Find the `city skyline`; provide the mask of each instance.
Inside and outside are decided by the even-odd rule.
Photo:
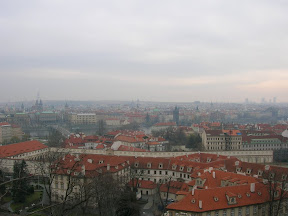
[[[0,46],[0,62],[1,90],[0,102],[35,100],[38,90],[43,100],[132,100],[170,102],[191,102],[195,101],[216,102],[244,102],[247,97],[249,101],[260,102],[264,96],[268,102],[277,96],[277,102],[288,102],[287,92],[288,88],[287,38],[288,2],[256,1],[242,1],[237,3],[229,1],[185,1],[181,3],[172,1],[158,2],[113,1],[101,2],[88,1],[84,4],[77,1],[63,1],[43,2],[17,1],[17,6],[12,2],[0,2]]]

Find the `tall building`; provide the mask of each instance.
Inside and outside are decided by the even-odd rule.
[[[176,122],[177,126],[179,126],[179,107],[178,109],[177,105],[173,111],[173,121]]]

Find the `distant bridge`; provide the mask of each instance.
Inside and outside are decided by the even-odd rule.
[[[71,132],[64,128],[58,125],[53,125],[50,127],[56,130],[61,133],[64,137],[68,138],[70,136]]]

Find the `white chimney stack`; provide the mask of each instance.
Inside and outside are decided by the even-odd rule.
[[[199,208],[202,209],[202,200],[199,200]]]
[[[216,171],[212,172],[212,175],[215,180],[216,177],[216,173],[214,172]]]
[[[195,193],[195,189],[193,187],[192,191],[192,195],[193,197]]]
[[[107,164],[107,171],[111,170],[110,169],[110,164]]]
[[[250,186],[250,191],[251,193],[255,192],[255,183],[251,183]]]
[[[84,174],[85,176],[85,170],[86,172],[85,165],[82,165],[81,169],[82,167],[81,171],[83,176]]]

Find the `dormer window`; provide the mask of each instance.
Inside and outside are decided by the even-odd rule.
[[[248,168],[247,170],[247,174],[251,174],[251,169]]]
[[[261,176],[263,173],[263,171],[261,170],[258,171],[258,176]]]
[[[192,168],[191,167],[187,167],[187,172],[191,172]]]
[[[191,203],[195,204],[194,203],[196,202],[194,198],[192,200],[191,198]]]
[[[184,167],[182,165],[180,168],[180,171],[183,171]]]
[[[177,166],[178,165],[173,164],[172,167],[173,170],[175,170]]]
[[[279,195],[279,191],[275,191],[274,194],[275,197],[277,198]]]
[[[282,176],[282,180],[286,180],[287,176],[288,175],[283,174]]]
[[[262,194],[259,190],[257,193],[260,197]]]
[[[163,168],[163,164],[161,163],[159,163],[159,167],[160,169]]]
[[[250,193],[247,192],[246,195],[248,197],[250,197]]]
[[[151,163],[147,163],[147,168],[151,168]]]
[[[238,198],[242,198],[242,195],[240,194],[238,194]]]
[[[241,171],[241,167],[237,167],[236,170],[236,172],[240,172]]]
[[[229,200],[229,204],[236,204],[236,198],[235,197],[231,197]]]
[[[213,197],[215,202],[218,202],[219,201],[218,197]]]
[[[207,158],[207,163],[211,162],[211,158]]]
[[[135,164],[135,167],[138,167],[139,163],[137,162],[135,162],[134,166]]]
[[[270,178],[274,178],[275,174],[276,173],[270,173]]]

